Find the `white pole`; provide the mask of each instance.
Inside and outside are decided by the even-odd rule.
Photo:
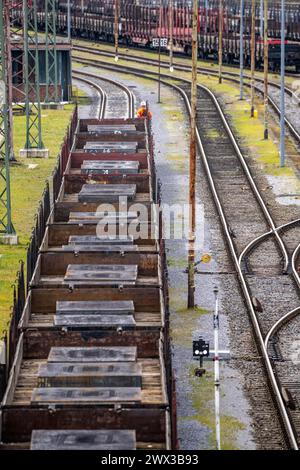
[[[221,441],[220,418],[220,379],[219,356],[219,313],[218,311],[219,307],[218,302],[219,304],[218,295],[218,288],[216,287],[214,288],[215,300],[215,310],[213,319],[214,329],[214,360],[215,392],[215,414],[216,436],[216,449],[221,451]]]

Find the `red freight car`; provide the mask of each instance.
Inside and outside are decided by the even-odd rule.
[[[164,0],[160,8],[160,2],[141,0],[119,0],[120,5],[119,26],[119,36],[120,42],[129,45],[151,47],[152,39],[160,35],[167,38],[170,46],[171,31],[170,26],[173,22],[173,35],[174,51],[191,55],[192,2],[176,2],[171,10],[168,0]],[[114,0],[91,0],[83,2],[79,0],[73,0],[72,5],[72,34],[77,37],[84,37],[112,42],[114,38],[115,4]],[[209,8],[205,10],[205,2],[201,0],[199,14],[199,57],[216,59],[218,55],[219,0],[209,0]],[[240,0],[229,0],[224,2],[223,21],[223,44],[224,62],[231,63],[239,60],[240,50]],[[299,51],[300,46],[296,42],[300,40],[300,12],[298,6],[289,2],[286,6],[286,40],[291,41],[287,45],[287,64],[296,66],[297,71],[300,67]],[[274,39],[280,39],[281,16],[280,1],[269,3],[268,20],[269,38]],[[244,15],[244,55],[246,64],[250,62],[251,10],[251,2],[246,0]],[[256,6],[256,53],[257,65],[263,62],[263,49],[261,40],[262,28],[260,6]],[[57,16],[58,33],[66,32],[67,27],[66,1],[58,2],[60,12]],[[39,25],[43,27],[44,10],[43,2],[38,1],[39,13]],[[272,68],[276,69],[279,64],[276,52],[271,62]]]

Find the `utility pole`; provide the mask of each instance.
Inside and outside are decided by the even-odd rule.
[[[254,115],[255,106],[254,101],[254,95],[255,73],[255,66],[256,54],[255,45],[256,47],[255,40],[255,36],[256,30],[255,32],[256,20],[256,9],[255,0],[252,0],[251,26],[251,116],[253,119]]]
[[[218,24],[219,32],[219,43],[218,47],[219,65],[219,84],[223,83],[222,82],[222,76],[223,56],[223,13],[224,15],[223,6],[223,0],[219,0],[219,20]]]
[[[42,140],[41,119],[40,93],[39,72],[38,38],[37,31],[37,19],[36,0],[31,0],[31,2],[24,0],[23,5],[24,31],[24,64],[25,86],[26,131],[26,139],[24,149],[20,151],[20,155],[25,157],[32,156],[48,156],[48,151],[44,149]]]
[[[285,166],[285,0],[281,0],[281,89],[280,110],[281,114],[280,119],[280,166],[283,167]]]
[[[196,222],[196,193],[195,189],[196,181],[196,128],[197,106],[197,69],[198,47],[198,17],[199,13],[198,6],[198,0],[193,0],[193,13],[192,46],[192,73],[191,96],[191,126],[190,149],[189,182],[189,205],[190,209],[189,222],[189,241],[188,264],[188,308],[194,308],[195,304],[195,244]]]
[[[67,0],[67,37],[69,42],[71,42],[71,0]]]
[[[269,48],[268,41],[268,0],[264,0],[264,139],[267,140],[268,138],[268,83],[268,46]]]
[[[244,92],[243,88],[244,82],[244,0],[240,0],[240,100],[243,100],[244,96]]]
[[[218,288],[216,287],[214,288],[215,300],[215,309],[213,318],[214,334],[214,373],[215,395],[215,414],[216,436],[216,449],[221,450],[220,413],[220,382],[219,343],[219,309]]]
[[[46,85],[45,102],[53,102],[57,103],[59,101],[58,94],[58,77],[57,58],[56,35],[56,0],[45,0],[45,28],[46,44],[45,59]]]
[[[10,13],[10,9],[9,0],[4,0],[2,3],[3,13],[1,10],[2,17],[5,46],[4,45],[3,50],[5,61],[5,81],[7,90],[6,95],[8,114],[8,136],[7,134],[9,153],[9,160],[15,161],[15,158],[13,148],[13,94],[12,71],[12,59],[11,42]]]
[[[6,48],[6,63],[7,71],[8,101],[9,123],[9,138],[11,142],[10,149],[10,161],[16,161],[13,148],[13,103],[14,99],[18,99],[19,102],[24,103],[25,101],[25,95],[22,86],[24,82],[23,77],[24,36],[23,23],[23,17],[22,13],[23,7],[23,0],[16,0],[12,3],[11,0],[3,0],[4,16],[4,24]],[[12,67],[12,41],[14,45],[14,67]],[[13,9],[17,14],[13,16],[12,11]],[[21,105],[20,108],[23,110],[25,106]]]
[[[169,27],[170,35],[169,33],[170,47],[170,52],[169,56],[170,70],[172,72],[174,71],[173,60],[173,46],[174,46],[173,42],[173,38],[174,18],[174,14],[173,1],[175,0],[169,0]]]
[[[0,217],[0,234],[3,242],[11,244],[17,244],[18,240],[12,223],[11,210],[10,170],[11,141],[9,127],[9,104],[8,99],[9,91],[8,74],[9,70],[7,66],[7,53],[9,46],[7,42],[7,35],[6,31],[7,23],[6,19],[7,9],[6,11],[7,4],[0,0],[0,86],[0,160],[0,206],[1,210]]]
[[[119,0],[115,0],[115,7],[114,26],[115,45],[115,61],[118,62],[118,57],[119,39]]]

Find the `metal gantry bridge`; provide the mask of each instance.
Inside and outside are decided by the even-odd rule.
[[[39,56],[38,48],[39,40],[37,28],[37,0],[0,0],[0,76],[1,82],[0,101],[0,235],[11,235],[15,234],[11,216],[10,163],[15,160],[13,145],[13,114],[14,96],[18,96],[18,106],[24,109],[26,116],[26,138],[24,148],[25,152],[35,149],[39,150],[44,148],[42,137],[41,104],[40,89]],[[59,102],[58,89],[58,78],[56,36],[56,0],[45,0],[46,23],[45,32],[45,68],[46,72],[45,103]],[[12,61],[12,49],[15,55]],[[14,15],[17,10],[20,15]]]

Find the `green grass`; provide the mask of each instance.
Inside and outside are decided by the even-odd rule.
[[[19,149],[23,148],[25,141],[25,116],[14,116],[14,139],[15,153],[18,160],[17,164],[11,166],[12,215],[13,222],[17,233],[19,237],[19,246],[8,246],[0,245],[0,336],[8,323],[12,301],[12,284],[15,280],[20,261],[25,259],[27,246],[34,222],[34,217],[37,211],[39,202],[44,188],[46,179],[50,177],[55,166],[57,156],[59,152],[74,106],[72,105],[66,105],[64,110],[42,110],[42,118],[43,140],[45,147],[49,149],[50,157],[47,159],[19,159]]]
[[[287,166],[282,168],[279,166],[280,158],[278,145],[275,142],[275,137],[274,133],[279,133],[276,124],[270,124],[270,136],[268,140],[263,139],[264,130],[263,117],[263,105],[261,101],[256,99],[256,105],[258,113],[258,118],[250,118],[250,111],[251,107],[249,101],[239,101],[239,89],[234,85],[226,83],[219,85],[214,78],[201,76],[198,81],[209,88],[218,95],[222,95],[223,99],[226,104],[226,112],[231,118],[233,131],[238,135],[246,147],[250,150],[250,154],[255,158],[262,167],[265,173],[274,176],[285,176],[283,177],[296,176],[293,168]],[[249,96],[248,89],[244,92]],[[216,135],[210,135],[212,138]]]
[[[75,86],[73,86],[72,89],[72,101],[77,104],[80,105],[86,105],[91,103],[91,97],[83,90]]]
[[[170,309],[172,314],[171,337],[173,342],[181,346],[190,347],[192,337],[199,319],[201,316],[209,313],[209,311],[199,306],[195,306],[193,309],[188,309],[186,303],[186,292],[185,288],[177,286],[177,287],[169,287],[170,303]]]

